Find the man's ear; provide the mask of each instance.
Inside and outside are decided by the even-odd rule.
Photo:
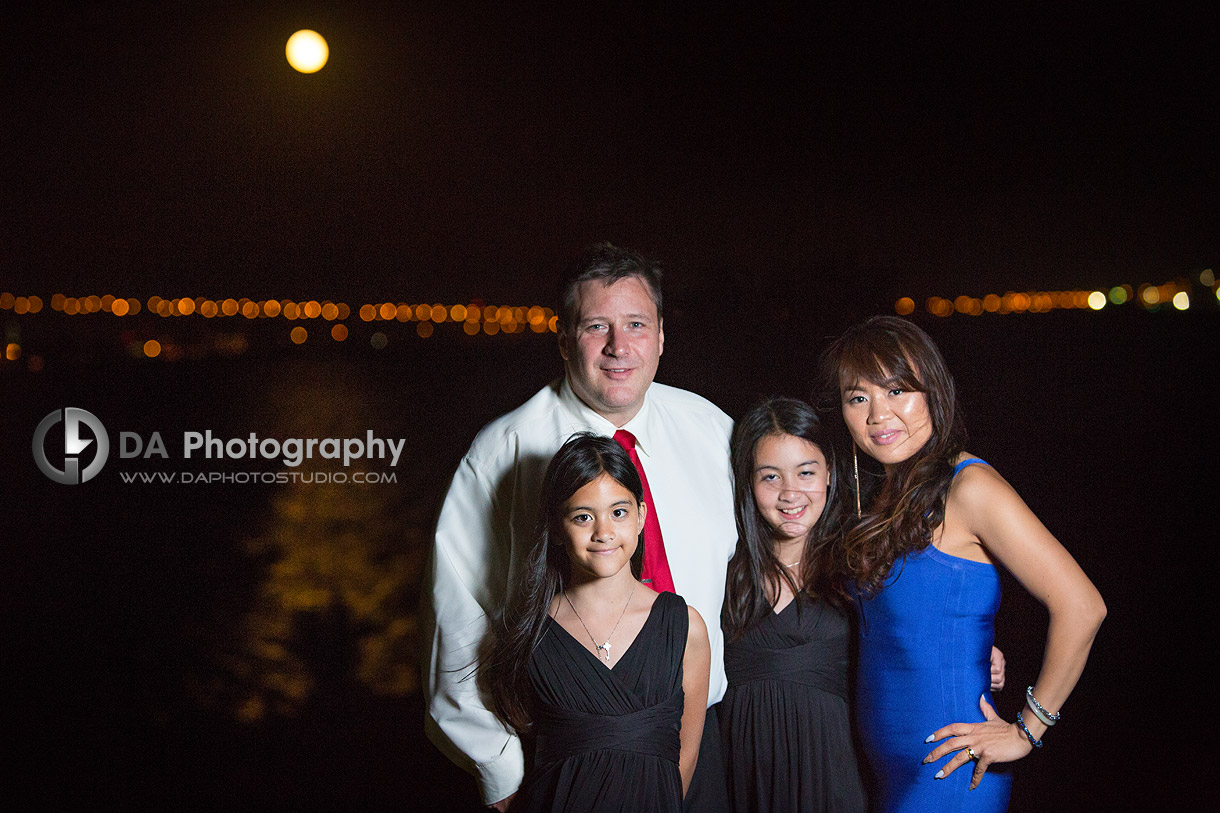
[[[566,330],[560,329],[557,335],[557,340],[559,352],[562,358],[565,362],[569,360],[569,344],[570,338]]]
[[[663,319],[661,319],[658,324],[658,337],[659,341],[658,352],[658,356],[663,355],[664,341]]]

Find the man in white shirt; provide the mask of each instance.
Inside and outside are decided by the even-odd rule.
[[[734,551],[736,539],[728,445],[733,422],[719,408],[697,395],[653,382],[664,344],[659,268],[634,253],[604,243],[592,249],[566,281],[558,343],[565,369],[565,377],[543,389],[523,405],[483,427],[457,470],[438,518],[430,582],[432,611],[431,648],[425,679],[429,702],[426,726],[430,739],[455,762],[477,776],[484,803],[504,810],[523,779],[524,759],[520,740],[493,715],[470,675],[491,622],[509,601],[534,538],[541,479],[550,459],[570,434],[585,430],[612,437],[620,429],[630,432],[651,490],[674,589],[707,620],[712,655],[708,702],[710,708],[724,695],[723,638],[719,626],[727,563]],[[724,810],[728,805],[714,709],[708,713],[698,766],[684,805],[687,810]]]

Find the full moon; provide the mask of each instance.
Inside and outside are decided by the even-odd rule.
[[[318,71],[326,64],[329,54],[329,48],[324,38],[313,30],[304,29],[296,32],[288,39],[286,47],[286,54],[289,64],[296,70],[302,73],[313,73]]]

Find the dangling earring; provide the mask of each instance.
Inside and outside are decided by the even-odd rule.
[[[857,514],[857,518],[861,518],[860,482],[859,481],[858,467],[857,446],[853,440],[853,472],[855,483],[855,493]]]

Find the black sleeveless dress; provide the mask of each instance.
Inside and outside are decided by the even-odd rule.
[[[847,700],[850,626],[844,615],[831,606],[801,594],[779,613],[772,613],[735,642],[725,642],[725,664],[729,686],[718,712],[730,800],[735,813],[790,811],[848,813],[865,810],[866,803],[855,752]]]
[[[530,658],[529,671],[535,694],[535,748],[532,766],[513,805],[512,811],[675,811],[682,810],[682,790],[679,766],[681,716],[683,711],[682,668],[689,621],[685,601],[672,593],[660,593],[634,642],[611,669],[586,649],[561,626],[549,618],[541,641]]]

